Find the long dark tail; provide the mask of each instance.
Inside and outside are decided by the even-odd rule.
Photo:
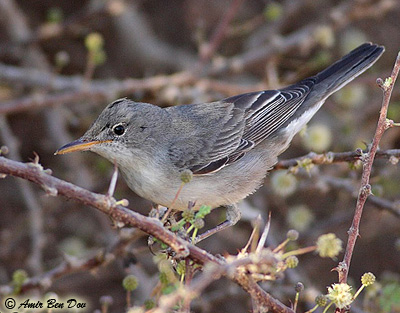
[[[312,93],[318,92],[322,92],[322,97],[326,98],[333,93],[349,82],[362,73],[374,64],[384,51],[384,47],[369,43],[366,43],[361,45],[327,68],[314,76],[316,80],[313,88]]]

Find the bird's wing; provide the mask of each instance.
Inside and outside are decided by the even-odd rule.
[[[182,169],[189,169],[195,174],[204,174],[216,171],[225,165],[228,161],[230,154],[237,150],[247,145],[246,140],[242,139],[244,130],[246,125],[245,120],[245,110],[235,107],[234,103],[217,101],[212,103],[186,105],[167,108],[174,120],[173,124],[176,128],[172,131],[174,134],[168,149],[168,156],[175,166]]]
[[[298,83],[280,90],[258,92],[255,99],[248,99],[247,95],[235,102],[244,101],[250,100],[250,105],[246,111],[246,126],[242,138],[253,141],[256,145],[268,137],[286,123],[295,113],[303,103],[309,93],[315,82],[315,78],[309,78]],[[229,98],[224,101],[230,100]]]
[[[194,113],[193,121],[204,119],[208,120],[208,125],[202,123],[204,134],[196,134],[196,139],[181,141],[171,146],[170,157],[178,167],[190,169],[195,174],[210,174],[240,159],[244,154],[273,133],[289,120],[304,101],[313,84],[313,80],[309,79],[297,84],[280,90],[272,90],[242,94],[209,104],[200,105],[197,115],[195,110],[190,110],[190,114]],[[189,143],[197,142],[192,147]]]

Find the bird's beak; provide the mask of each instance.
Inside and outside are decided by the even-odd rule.
[[[64,154],[77,151],[83,151],[88,150],[91,146],[102,143],[110,142],[113,140],[94,140],[92,141],[80,138],[63,146],[60,148],[54,153],[55,155]]]

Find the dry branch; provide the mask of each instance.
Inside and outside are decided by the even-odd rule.
[[[323,175],[318,178],[325,183],[337,189],[343,189],[347,191],[350,195],[354,195],[357,199],[357,189],[355,186],[354,181],[347,179],[332,177],[327,175]],[[368,203],[371,204],[380,209],[385,210],[391,213],[400,219],[400,202],[392,201],[383,198],[375,195],[370,195],[368,199]]]
[[[355,150],[357,151],[341,152],[329,152],[321,154],[317,154],[313,152],[311,152],[303,156],[295,158],[280,161],[274,166],[273,170],[284,169],[288,169],[294,166],[296,166],[300,163],[305,160],[309,161],[312,164],[320,165],[321,164],[328,164],[344,162],[350,163],[355,162],[361,159],[368,151]],[[400,156],[400,149],[391,149],[389,150],[378,150],[375,157],[384,159],[399,158]]]
[[[361,185],[358,196],[356,207],[352,224],[348,232],[349,236],[343,261],[339,265],[337,269],[339,274],[339,283],[346,283],[350,266],[351,259],[356,241],[359,234],[359,227],[364,206],[365,203],[369,195],[371,195],[371,187],[369,183],[373,162],[378,149],[379,143],[384,133],[389,127],[393,126],[393,122],[388,121],[387,116],[387,112],[393,88],[399,72],[400,70],[400,53],[399,53],[390,77],[383,82],[380,78],[376,81],[383,91],[383,100],[377,127],[370,150],[363,158],[363,171],[361,181]]]

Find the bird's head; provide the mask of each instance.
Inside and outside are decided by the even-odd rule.
[[[143,150],[143,147],[151,145],[153,140],[152,137],[154,130],[164,122],[163,118],[164,110],[156,106],[145,103],[138,103],[125,99],[119,99],[108,105],[82,137],[65,145],[57,150],[54,154],[64,154],[77,151],[93,151],[109,159],[118,161],[119,156],[124,155],[128,155],[128,157],[133,154],[138,150]]]

